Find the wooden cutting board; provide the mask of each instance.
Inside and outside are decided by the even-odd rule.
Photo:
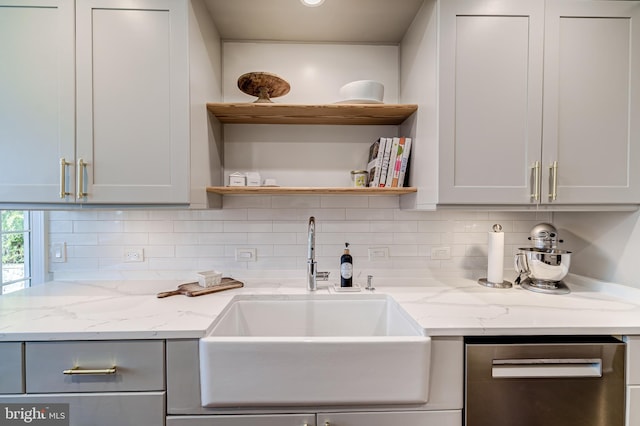
[[[243,287],[244,283],[229,277],[223,277],[220,285],[209,287],[202,287],[196,282],[180,284],[176,290],[162,292],[157,294],[157,298],[161,298],[181,294],[191,297],[203,295],[231,289]]]

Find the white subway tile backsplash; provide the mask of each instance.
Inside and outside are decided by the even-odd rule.
[[[112,221],[110,220],[106,221],[73,221],[73,233],[90,233],[94,232],[103,233],[114,233],[123,232],[124,228],[124,222],[120,221]]]
[[[97,235],[97,243],[93,244],[108,245],[144,245],[148,244],[149,240],[149,233],[102,233]],[[81,234],[75,234],[78,235],[83,235]]]
[[[393,210],[387,209],[368,209],[365,208],[361,209],[346,209],[346,220],[367,221],[375,220],[378,221],[385,220],[392,221],[394,218],[393,214]]]
[[[134,220],[132,221],[124,221],[124,227],[123,232],[128,233],[155,232],[174,232],[173,226],[173,222],[169,221],[142,221]]]
[[[139,210],[57,211],[49,213],[49,243],[65,242],[67,246],[67,263],[49,263],[55,277],[104,277],[124,279],[150,278],[193,279],[197,270],[216,269],[227,271],[267,271],[286,270],[299,271],[303,279],[306,268],[308,218],[313,215],[316,219],[316,258],[319,270],[330,271],[334,282],[338,277],[339,261],[345,242],[349,242],[357,276],[365,280],[367,271],[419,271],[458,272],[477,278],[486,271],[488,233],[494,223],[500,223],[505,233],[505,266],[511,269],[511,260],[518,247],[529,245],[529,231],[536,223],[552,221],[549,212],[510,212],[504,213],[452,210],[419,212],[398,210],[398,196],[349,197],[345,196],[237,196],[225,197],[225,208],[221,210]],[[256,248],[257,254],[256,262],[240,262],[235,260],[236,248]],[[124,251],[128,248],[144,248],[144,262],[124,262]],[[372,247],[388,247],[389,258],[370,261],[367,250]],[[447,260],[431,260],[431,250],[436,247],[450,247],[451,258]]]
[[[339,195],[325,195],[321,196],[320,203],[320,208],[369,208],[369,201],[368,197],[351,197]]]
[[[218,233],[223,232],[224,228],[222,221],[214,221],[210,220],[198,221],[193,221],[173,221],[173,231],[180,233]]]

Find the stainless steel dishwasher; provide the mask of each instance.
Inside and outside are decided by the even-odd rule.
[[[465,426],[624,426],[625,400],[624,366],[625,358],[625,344],[612,336],[582,337],[552,336],[534,337],[483,337],[465,339],[466,370],[465,375]]]

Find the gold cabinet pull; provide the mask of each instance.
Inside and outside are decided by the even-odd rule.
[[[66,166],[73,164],[71,163],[66,161],[65,157],[61,157],[59,162],[60,166],[60,191],[59,195],[61,199],[63,199],[68,195],[73,195],[69,192],[66,192]]]
[[[558,163],[559,162],[555,161],[551,164],[550,168],[551,190],[549,196],[550,201],[556,201],[557,199],[557,187],[558,167]]]
[[[81,158],[77,160],[77,199],[81,199],[89,194],[85,193],[84,183],[84,173],[88,164]]]
[[[540,161],[536,161],[532,167],[533,181],[533,192],[530,197],[535,201],[540,201],[540,177],[541,165]]]
[[[114,367],[103,369],[85,369],[78,367],[74,367],[71,369],[63,370],[63,374],[68,375],[112,375],[116,374],[116,366],[112,366]]]

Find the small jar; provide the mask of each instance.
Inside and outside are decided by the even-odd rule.
[[[355,187],[362,188],[366,188],[367,186],[368,180],[367,178],[368,174],[366,170],[355,170],[351,171],[351,176],[354,188]]]

